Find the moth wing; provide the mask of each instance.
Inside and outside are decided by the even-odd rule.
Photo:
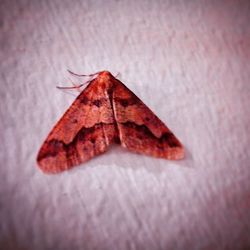
[[[184,158],[184,149],[181,143],[165,124],[131,91],[123,84],[119,82],[113,92],[113,100],[114,114],[117,124],[121,145],[131,151],[157,157],[176,160]]]
[[[99,83],[97,79],[94,79],[81,93],[72,104],[55,126],[50,133],[41,148],[38,154],[37,159],[38,164],[43,171],[49,173],[55,173],[63,171],[88,160],[94,156],[99,154],[105,152],[114,139],[117,130],[115,130],[113,112],[108,94],[103,90],[103,86]]]

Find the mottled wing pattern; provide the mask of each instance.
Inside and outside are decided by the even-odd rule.
[[[113,107],[119,135],[122,146],[132,151],[156,157],[159,157],[169,159],[182,159],[184,156],[184,151],[183,147],[179,141],[175,136],[153,112],[132,92],[123,84],[117,80],[117,83],[113,91]]]
[[[99,83],[98,79],[94,79],[81,93],[55,126],[48,136],[41,148],[38,155],[37,160],[40,167],[44,172],[55,173],[63,171],[88,160],[94,156],[106,151],[108,146],[112,143],[115,137],[117,137],[117,131],[114,125],[114,120],[112,108],[108,94],[103,83]]]
[[[184,157],[184,151],[183,147],[179,141],[174,135],[154,113],[134,94],[122,83],[116,79],[108,71],[104,71],[99,73],[96,79],[92,80],[88,86],[81,93],[51,131],[41,148],[38,154],[37,160],[40,167],[44,172],[51,173],[55,173],[63,171],[88,160],[94,156],[105,152],[110,144],[114,142],[120,142],[123,147],[135,152],[168,159],[180,159]]]

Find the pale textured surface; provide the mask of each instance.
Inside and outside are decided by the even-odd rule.
[[[132,1],[1,1],[0,25],[1,43],[1,98],[0,113],[1,117],[0,220],[0,249],[30,250],[35,249],[183,249],[247,249],[250,245],[250,152],[249,148],[250,120],[250,62],[250,1]],[[89,73],[105,69],[115,74],[121,72],[120,79],[133,91],[168,125],[184,144],[188,152],[185,160],[177,162],[166,161],[130,153],[115,146],[109,152],[85,164],[59,175],[45,175],[37,168],[35,159],[38,149],[54,124],[60,117],[75,97],[56,89],[57,84],[71,85],[67,79],[66,68],[76,72]]]

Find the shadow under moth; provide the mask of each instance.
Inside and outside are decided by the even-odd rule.
[[[95,156],[105,152],[112,143],[117,143],[131,151],[152,156],[173,160],[183,159],[184,155],[184,149],[181,143],[162,121],[130,90],[120,81],[107,71],[103,71],[96,74],[96,76],[79,95],[73,103],[54,127],[41,147],[37,157],[37,161],[40,168],[47,173],[57,173],[71,168],[76,165],[85,162]]]

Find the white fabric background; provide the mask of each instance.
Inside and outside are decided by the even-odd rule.
[[[201,249],[247,249],[250,245],[250,192],[249,177],[250,153],[249,149],[250,117],[249,110],[250,106],[250,5],[248,1],[88,1],[6,1],[1,1],[0,25],[1,57],[1,90],[0,113],[1,117],[0,220],[0,249],[42,249]],[[109,152],[67,172],[56,175],[45,175],[36,166],[36,156],[39,148],[53,125],[63,114],[75,97],[57,89],[56,85],[71,85],[67,73],[67,68],[79,73],[91,73],[105,69],[120,74],[119,78],[133,91],[166,123],[184,144],[187,152],[185,161],[168,161],[131,153],[119,147],[113,147]]]

